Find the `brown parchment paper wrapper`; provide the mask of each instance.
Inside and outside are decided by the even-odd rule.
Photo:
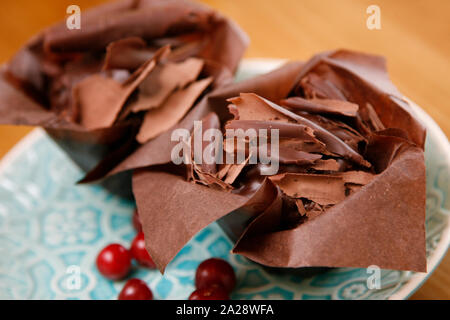
[[[219,190],[187,181],[184,172],[170,163],[170,152],[174,144],[170,142],[169,131],[139,148],[110,173],[115,173],[135,168],[133,176],[133,190],[142,222],[148,251],[161,271],[196,233],[217,219],[223,229],[236,241],[233,251],[261,264],[272,267],[295,268],[315,266],[328,267],[366,267],[374,265],[387,269],[426,271],[425,239],[425,174],[424,155],[425,129],[413,115],[410,108],[388,78],[384,58],[345,50],[321,53],[305,63],[292,62],[270,73],[217,89],[206,97],[178,126],[192,130],[193,122],[215,111],[222,124],[233,117],[227,110],[228,100],[244,93],[256,94],[275,104],[303,104],[300,100],[286,100],[301,94],[318,98],[346,101],[358,105],[361,117],[367,125],[367,145],[363,161],[351,152],[343,151],[344,158],[370,168],[373,176],[354,192],[316,217],[294,226],[283,226],[283,208],[280,188],[270,179],[265,179],[254,194],[245,195]],[[346,104],[344,112],[354,115],[354,108]],[[329,107],[310,104],[306,108],[325,108],[328,113]],[[329,144],[338,143],[338,148],[343,142],[327,140]],[[352,177],[365,181],[366,175]]]
[[[131,114],[127,106],[135,95],[137,86],[141,95],[143,82],[149,74],[162,72],[158,68],[159,60],[167,59],[176,63],[189,60],[194,63],[177,72],[191,70],[179,77],[177,93],[172,94],[174,88],[167,88],[167,95],[177,95],[171,100],[172,106],[182,99],[197,100],[196,95],[207,89],[216,88],[230,82],[248,43],[248,38],[235,23],[206,6],[188,0],[122,0],[100,6],[82,13],[80,30],[68,30],[65,21],[43,30],[26,44],[0,71],[0,124],[26,125],[44,127],[53,139],[86,171],[92,170],[84,180],[88,182],[101,178],[142,143],[160,133],[139,133],[139,129],[146,119],[138,113],[143,105],[134,108],[135,114]],[[162,132],[172,126],[175,118],[162,115],[157,122]],[[166,97],[161,94],[154,106],[146,100],[153,113],[158,113],[158,107]],[[169,87],[175,82],[167,71],[163,76]],[[158,95],[158,84],[149,83],[152,92],[146,94]],[[191,89],[189,82],[194,80],[199,71],[200,84],[194,83]],[[181,108],[177,116],[184,118]],[[148,132],[154,127],[150,122]],[[194,79],[182,80],[191,77],[194,72]]]

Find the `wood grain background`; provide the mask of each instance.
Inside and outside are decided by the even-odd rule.
[[[264,0],[204,0],[203,2],[217,9],[237,22],[247,32],[251,39],[251,44],[247,52],[246,57],[273,57],[305,60],[315,53],[329,49],[346,48],[384,55],[387,59],[391,78],[401,92],[417,103],[436,120],[446,134],[450,136],[450,0]],[[7,61],[20,47],[25,41],[39,30],[66,17],[67,5],[78,4],[82,10],[107,1],[101,0],[20,0],[8,1],[2,0],[0,4],[0,62]],[[448,253],[438,268],[423,286],[413,295],[412,299],[450,299],[450,256]],[[30,128],[3,126],[0,130],[0,158],[28,132]],[[381,30],[368,30],[366,26],[366,8],[373,3],[381,7]]]

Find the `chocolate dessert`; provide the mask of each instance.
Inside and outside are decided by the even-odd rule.
[[[179,127],[189,131],[190,137],[176,140],[167,133],[138,150],[116,168],[113,172],[134,168],[133,189],[142,221],[148,250],[161,271],[190,238],[216,219],[235,243],[233,251],[266,266],[292,268],[317,266],[328,267],[366,267],[377,264],[380,268],[421,271],[426,271],[425,238],[425,174],[424,155],[425,129],[415,117],[410,107],[387,77],[384,58],[345,50],[322,53],[305,63],[292,62],[270,73],[213,91],[201,102],[191,123],[181,123]],[[270,164],[251,160],[262,151],[268,152],[270,161],[279,163],[278,171],[271,172]],[[170,150],[181,151],[183,145],[189,147],[184,163],[174,165]],[[200,159],[194,155],[196,135],[204,138],[200,142]],[[221,134],[213,139],[203,134],[209,129],[217,129]],[[222,160],[232,154],[236,160],[239,150],[242,154],[241,160],[230,163]],[[167,145],[156,154],[151,147]],[[239,129],[243,135],[233,134]],[[278,149],[270,148],[276,142]]]
[[[50,134],[84,170],[93,170],[85,180],[94,180],[100,178],[133,150],[177,124],[207,92],[231,82],[235,71],[248,42],[246,35],[232,22],[208,7],[190,1],[180,0],[155,1],[151,0],[122,0],[97,7],[82,13],[80,29],[71,30],[62,22],[44,30],[32,39],[0,70],[0,123],[45,127]]]

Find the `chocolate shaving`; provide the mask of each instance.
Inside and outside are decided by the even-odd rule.
[[[379,118],[373,107],[370,103],[367,103],[363,113],[361,113],[361,117],[365,122],[370,124],[372,131],[380,131],[385,129],[385,127]]]
[[[302,141],[314,143],[320,143],[314,136],[314,131],[310,127],[299,124],[293,123],[287,123],[280,121],[276,121],[264,120],[258,119],[260,120],[233,120],[226,123],[225,129],[233,129],[231,130],[243,129],[245,132],[249,129],[259,130],[262,129],[274,129],[279,131],[279,137],[284,138],[290,138],[301,139]]]
[[[280,149],[287,148],[310,153],[317,153],[325,155],[333,155],[327,151],[326,147],[323,143],[318,140],[314,138],[313,140],[309,141],[308,138],[304,139],[300,137],[296,138],[288,138],[280,137],[279,142]]]
[[[202,119],[202,123],[203,133],[210,129],[220,129],[220,120],[215,113],[209,113],[206,117]],[[213,174],[217,174],[217,165],[215,161],[210,164],[203,160],[200,166],[202,171],[208,173]],[[206,154],[206,149],[210,143],[210,142],[202,140],[204,139],[201,136],[202,142],[202,155]],[[214,161],[217,155],[215,153],[215,148],[210,150],[209,155]],[[193,131],[192,136],[193,136],[197,133]],[[216,143],[216,140],[211,142]],[[207,159],[202,159],[205,160]]]
[[[228,99],[228,101],[233,104],[229,108],[236,120],[251,120],[268,121],[289,122],[293,122],[293,119],[285,115],[274,108],[271,108],[269,104],[262,99],[256,95],[251,93],[241,93],[239,97]]]
[[[338,162],[336,160],[332,159],[327,159],[325,160],[321,160],[315,161],[311,168],[318,171],[338,171],[340,170],[340,166]]]
[[[375,175],[369,172],[361,171],[346,171],[348,172],[339,173],[338,175],[343,178],[344,183],[348,183],[360,185],[364,186],[365,185],[369,183],[374,179]]]
[[[193,174],[191,175],[191,179],[187,179],[189,180],[198,183],[200,183],[213,188],[216,189],[221,189],[229,191],[230,190],[234,188],[231,185],[227,180],[223,181],[219,178],[212,174],[207,172],[203,172],[201,168],[200,168],[195,164],[192,166],[193,170]]]
[[[120,111],[131,94],[144,80],[154,68],[157,62],[153,59],[147,62],[138,70],[133,74],[122,84],[113,79],[98,75],[94,75],[80,82],[74,89],[74,94],[76,103],[79,110],[80,118],[80,122],[86,129],[94,129],[111,126],[115,121]],[[164,55],[168,48],[162,48],[160,55]]]
[[[162,105],[169,95],[177,89],[181,89],[197,79],[203,66],[203,61],[195,58],[189,58],[179,63],[169,63],[157,66],[153,72],[139,85],[139,94],[137,100],[130,105],[131,112],[138,112],[156,108]]]
[[[146,113],[140,130],[136,138],[138,142],[142,143],[142,144],[155,137],[161,133],[169,129],[182,119],[184,116],[204,90],[211,84],[213,78],[206,78],[193,83],[184,89],[179,90],[173,93],[166,101],[163,105],[158,108],[150,110]]]
[[[300,97],[290,97],[292,98],[285,99],[281,101],[281,105],[295,110],[307,112],[314,114],[330,114],[346,116],[351,117],[356,117],[359,108],[357,104],[352,103],[345,101],[340,100],[320,99],[312,99],[308,100]]]
[[[224,183],[232,184],[236,180],[238,176],[242,171],[249,161],[249,160],[252,155],[251,153],[250,153],[243,163],[238,164],[234,164],[229,167],[224,181],[226,182]]]
[[[307,215],[305,214],[307,213],[302,199],[298,198],[299,199],[295,199],[296,205],[299,213],[303,216]]]
[[[323,157],[319,154],[308,153],[310,152],[299,151],[291,148],[287,148],[280,146],[279,149],[279,153],[278,162],[286,164],[296,164],[300,165],[313,164],[317,161]],[[272,156],[272,159],[274,160],[278,159],[273,156],[269,152],[269,156]],[[270,143],[268,146],[268,150],[271,150]]]

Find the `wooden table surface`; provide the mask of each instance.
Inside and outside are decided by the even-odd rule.
[[[401,92],[413,100],[435,119],[448,137],[450,133],[450,1],[446,0],[319,0],[203,0],[208,4],[234,19],[247,32],[251,39],[251,44],[245,57],[270,57],[296,59],[307,59],[315,53],[333,48],[346,48],[386,55],[391,78]],[[107,1],[99,0],[16,0],[0,2],[0,62],[7,61],[22,44],[37,31],[50,24],[65,18],[67,7],[72,4],[78,4],[82,10]],[[450,254],[447,255],[438,268],[422,287],[413,295],[412,299],[450,299]],[[0,158],[31,130],[27,128],[4,126],[0,128]],[[378,5],[381,10],[381,30],[369,30],[366,26],[367,13],[366,8],[372,4]]]

